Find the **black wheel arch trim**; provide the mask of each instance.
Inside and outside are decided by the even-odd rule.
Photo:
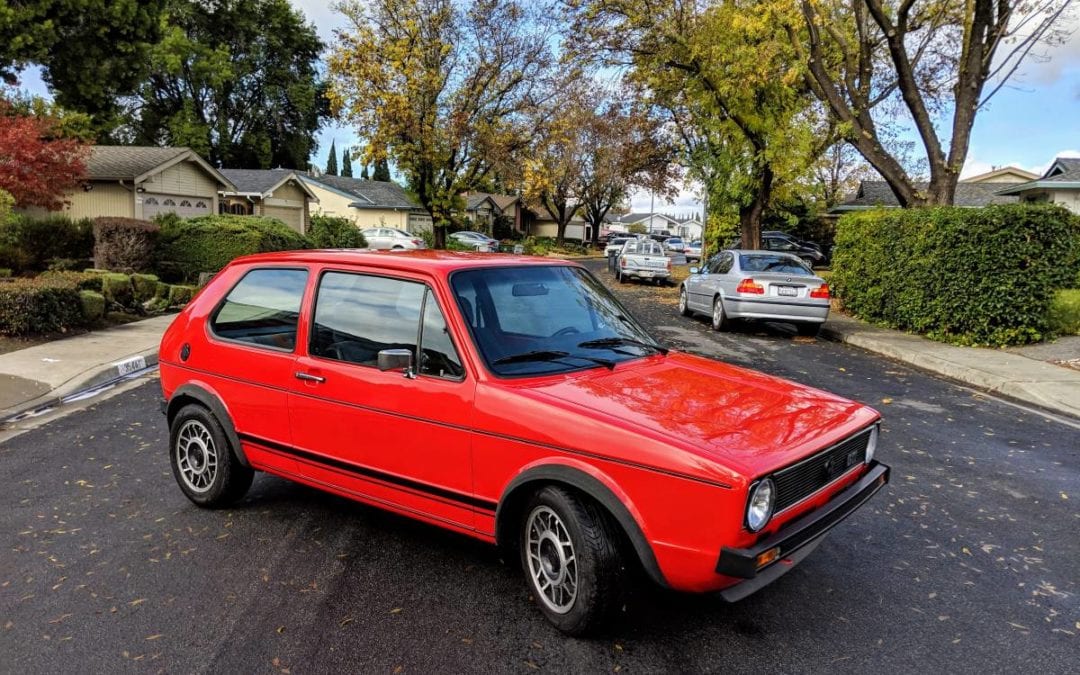
[[[192,384],[184,384],[175,391],[163,408],[170,426],[174,417],[183,406],[191,401],[202,405],[211,411],[223,428],[233,453],[243,467],[252,468],[243,450],[239,436],[223,402],[214,394],[202,387]]]
[[[627,537],[644,569],[651,579],[661,587],[670,588],[659,566],[652,548],[636,520],[620,499],[602,482],[582,471],[568,466],[554,464],[532,468],[515,477],[504,490],[496,511],[496,540],[501,547],[516,547],[516,516],[522,515],[516,508],[525,501],[519,498],[531,493],[527,486],[536,483],[545,484],[560,483],[573,487],[595,500],[610,513]]]

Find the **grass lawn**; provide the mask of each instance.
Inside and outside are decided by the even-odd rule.
[[[1057,292],[1050,308],[1050,326],[1053,331],[1062,335],[1069,335],[1080,334],[1080,289],[1065,289]]]

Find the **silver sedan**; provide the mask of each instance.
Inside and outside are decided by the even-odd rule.
[[[713,330],[724,330],[733,320],[742,319],[795,323],[800,335],[816,336],[828,316],[830,305],[829,289],[825,280],[817,276],[795,255],[767,251],[725,250],[711,258],[703,268],[691,268],[691,274],[680,287],[679,310],[685,317],[699,312],[711,317]]]

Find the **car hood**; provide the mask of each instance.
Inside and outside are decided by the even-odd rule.
[[[528,395],[559,403],[571,410],[588,411],[590,416],[600,416],[621,429],[634,428],[650,436],[665,436],[669,443],[749,475],[760,475],[801,459],[876,421],[878,413],[863,405],[823,391],[758,372],[682,353],[672,352],[668,355],[642,359],[621,364],[612,371],[597,369],[555,382],[535,383],[527,387]]]

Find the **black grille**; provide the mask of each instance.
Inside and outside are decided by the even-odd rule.
[[[870,436],[870,430],[865,430],[828,449],[799,463],[775,473],[773,477],[777,491],[774,512],[779,512],[817,491],[845,473],[852,467],[865,461],[867,447]]]

